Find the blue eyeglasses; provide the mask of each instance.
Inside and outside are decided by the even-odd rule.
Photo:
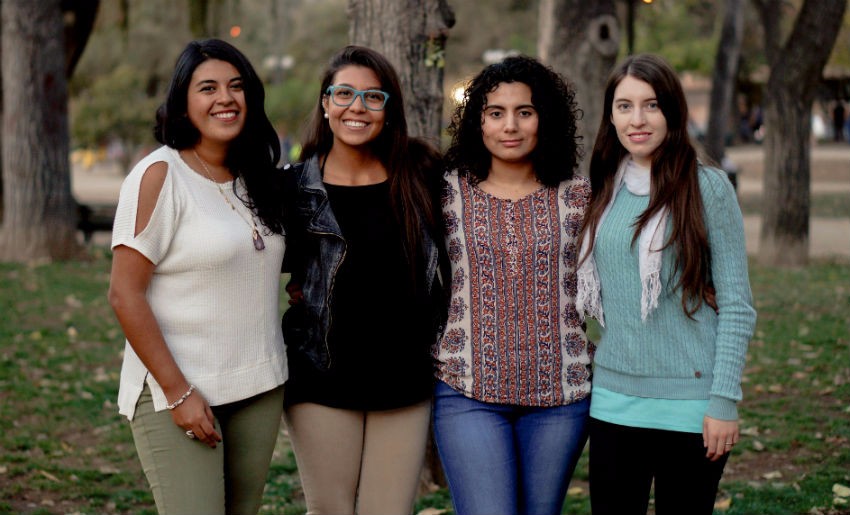
[[[347,107],[353,104],[357,97],[360,97],[365,108],[374,111],[379,111],[383,110],[390,95],[383,91],[374,89],[364,90],[359,90],[348,86],[338,85],[332,85],[327,88],[326,92],[330,97],[334,104],[341,107]]]

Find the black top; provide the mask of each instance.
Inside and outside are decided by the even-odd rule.
[[[331,361],[328,371],[321,371],[299,353],[290,353],[290,377],[286,385],[285,405],[302,402],[310,402],[338,408],[361,410],[382,410],[410,406],[431,396],[433,371],[430,350],[432,334],[427,297],[415,293],[401,238],[401,230],[391,209],[388,182],[364,186],[344,186],[325,184],[331,208],[346,242],[345,254],[333,281],[330,327],[328,338]]]

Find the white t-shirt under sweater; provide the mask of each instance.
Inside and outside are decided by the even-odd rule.
[[[284,383],[287,377],[286,355],[279,320],[279,283],[285,237],[268,232],[255,218],[266,247],[261,251],[254,249],[250,221],[251,213],[235,195],[231,183],[221,185],[236,211],[223,199],[217,185],[189,168],[175,149],[164,146],[151,153],[134,167],[122,185],[112,236],[112,247],[123,245],[137,250],[156,266],[146,295],[169,348],[186,379],[214,406],[242,400],[272,389]],[[125,347],[118,399],[119,412],[132,420],[136,404],[146,382],[151,389],[155,411],[165,410],[167,402],[164,393],[127,341]],[[134,236],[140,184],[145,171],[155,162],[165,162],[168,167],[167,175],[149,223],[143,231]],[[244,185],[237,180],[240,195],[244,197]]]

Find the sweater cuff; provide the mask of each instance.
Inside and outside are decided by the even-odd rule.
[[[706,415],[712,418],[720,420],[738,420],[737,403],[730,399],[712,395],[709,399],[709,403],[706,411]]]

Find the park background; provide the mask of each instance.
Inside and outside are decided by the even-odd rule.
[[[632,52],[651,51],[666,57],[680,73],[692,108],[694,137],[707,140],[714,80],[726,15],[733,7],[742,29],[722,134],[724,163],[737,179],[745,221],[759,323],[747,360],[742,409],[743,442],[735,450],[721,485],[716,512],[734,514],[850,514],[850,238],[850,144],[836,140],[830,117],[837,101],[850,101],[850,15],[844,13],[836,40],[812,86],[804,153],[805,178],[805,258],[793,264],[759,259],[763,214],[770,205],[781,203],[764,176],[776,173],[767,157],[770,129],[759,117],[776,63],[766,53],[763,8],[776,7],[782,38],[798,37],[795,22],[811,1],[656,0],[652,2],[614,1],[615,59]],[[109,269],[108,231],[95,231],[90,242],[74,229],[78,250],[72,259],[37,257],[0,263],[0,513],[155,513],[125,419],[118,417],[115,400],[123,337],[105,300]],[[109,219],[121,180],[131,164],[155,145],[151,135],[153,112],[161,100],[177,54],[190,39],[206,35],[230,40],[246,53],[266,81],[268,112],[286,145],[296,144],[303,121],[314,105],[319,74],[331,53],[350,41],[349,29],[366,2],[338,0],[78,0],[78,4],[96,5],[92,31],[68,82],[67,187],[72,200]],[[428,56],[440,73],[442,104],[438,125],[445,127],[455,91],[485,64],[510,52],[537,55],[546,0],[449,0],[455,23],[441,30]],[[293,458],[283,429],[267,487],[264,513],[302,513],[304,507]],[[425,481],[417,513],[450,513],[450,499],[438,481]],[[581,461],[563,513],[588,513],[586,459]],[[4,43],[9,25],[7,0],[2,0]],[[4,157],[4,179],[15,173],[14,162]],[[5,179],[4,204],[18,194]],[[0,248],[15,244],[4,234]],[[4,137],[4,153],[16,141]],[[4,86],[11,80],[4,61]]]

